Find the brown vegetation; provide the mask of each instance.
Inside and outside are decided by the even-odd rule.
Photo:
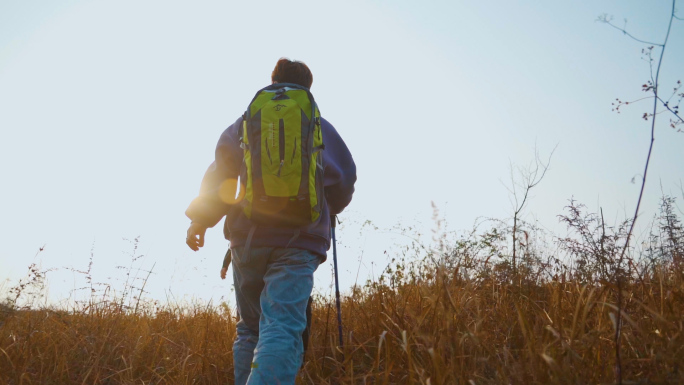
[[[594,384],[615,382],[615,323],[623,321],[620,344],[623,383],[684,383],[684,272],[681,255],[684,235],[680,221],[673,212],[673,198],[666,198],[646,245],[640,250],[631,248],[623,270],[614,263],[624,237],[624,225],[611,229],[596,215],[583,214],[584,208],[572,202],[567,216],[561,218],[570,230],[568,237],[554,240],[560,248],[552,253],[530,225],[521,226],[524,241],[518,244],[520,263],[513,271],[507,244],[511,238],[505,227],[473,232],[450,240],[443,238],[431,249],[413,243],[375,280],[354,288],[343,297],[344,349],[338,349],[334,298],[317,297],[314,303],[311,344],[298,384],[348,384]],[[134,306],[123,306],[121,301],[91,301],[74,310],[22,309],[10,302],[0,312],[0,382],[11,384],[134,384],[209,384],[232,383],[232,344],[235,334],[235,315],[225,306],[188,305],[179,307],[137,301]],[[622,317],[618,317],[616,276],[622,278]]]

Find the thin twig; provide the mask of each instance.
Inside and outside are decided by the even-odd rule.
[[[668,103],[664,101],[658,96],[656,96],[657,100],[661,102],[665,108],[669,111],[674,115],[675,115],[680,122],[684,123],[684,119],[677,113],[679,112],[674,111],[669,107]]]
[[[610,20],[607,15],[602,15],[596,20],[602,22],[622,32],[634,40],[645,44],[653,45],[657,46],[664,47],[664,44],[659,44],[646,41],[639,39],[632,35],[623,28],[617,26],[613,24]]]

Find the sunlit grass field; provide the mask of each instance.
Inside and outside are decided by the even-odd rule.
[[[622,266],[615,265],[624,240],[624,227],[609,228],[573,203],[567,215],[568,237],[551,239],[557,247],[544,246],[540,233],[529,226],[521,232],[516,266],[511,261],[510,229],[504,226],[482,227],[455,237],[443,237],[429,247],[418,244],[406,246],[378,278],[343,293],[344,347],[339,347],[334,297],[315,296],[310,345],[297,383],[307,384],[615,384],[618,369],[625,384],[684,384],[684,233],[678,218],[664,208],[649,239],[638,249],[631,247]],[[232,343],[235,337],[236,314],[225,305],[191,304],[164,304],[132,296],[122,298],[102,292],[68,309],[31,309],[18,307],[14,290],[0,311],[0,384],[232,384]],[[36,276],[14,289],[27,291]]]

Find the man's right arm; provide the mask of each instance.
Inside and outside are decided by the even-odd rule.
[[[207,228],[215,226],[228,211],[234,201],[237,185],[237,181],[242,161],[242,150],[239,145],[239,129],[242,117],[223,132],[216,147],[215,159],[206,171],[201,184],[199,195],[191,203],[185,213],[192,221]]]

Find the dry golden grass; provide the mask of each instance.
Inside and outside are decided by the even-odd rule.
[[[610,287],[582,285],[572,281],[537,284],[504,284],[496,281],[470,282],[459,280],[441,281],[427,285],[403,285],[395,290],[379,288],[363,295],[349,296],[344,304],[344,325],[349,326],[343,368],[328,358],[332,355],[330,330],[326,338],[320,326],[327,318],[327,309],[317,307],[313,357],[318,357],[307,364],[306,378],[312,383],[335,383],[338,378],[348,383],[509,384],[587,384],[612,383],[614,379],[615,350],[613,321],[616,310]],[[684,362],[683,318],[684,314],[684,285],[681,279],[636,283],[625,287],[626,304],[621,348],[623,379],[647,383],[684,383],[684,374],[679,366]]]
[[[124,312],[113,306],[95,306],[74,312],[44,310],[32,311],[11,311],[1,316],[0,369],[0,382],[12,384],[80,384],[163,383],[174,384],[197,383],[224,383],[232,374],[232,342],[235,335],[233,319],[215,309],[197,307],[180,311],[161,310],[153,314],[143,312],[137,315]]]
[[[471,233],[454,240],[440,238],[436,247],[406,246],[378,278],[343,295],[344,348],[339,348],[334,297],[315,296],[309,351],[297,382],[303,384],[615,384],[617,367],[621,369],[623,384],[684,384],[684,227],[664,199],[663,212],[644,250],[630,250],[623,266],[616,262],[625,240],[624,226],[609,228],[596,215],[586,215],[572,202],[569,217],[564,217],[571,231],[568,238],[556,238],[561,251],[549,252],[543,237],[537,239],[531,228],[525,229],[517,267],[511,267],[507,228]],[[133,296],[143,294],[144,283],[128,279],[119,299],[96,291],[89,269],[84,272],[92,298],[69,309],[20,308],[16,301],[42,285],[44,274],[32,264],[28,277],[10,290],[7,305],[0,306],[0,384],[232,384],[232,344],[235,337],[235,314],[224,304],[217,306],[194,304],[161,304]],[[622,325],[620,338],[616,344],[616,325]],[[564,249],[566,264],[555,256]]]
[[[318,384],[359,383],[386,384],[586,384],[613,383],[615,376],[615,288],[609,285],[582,285],[575,281],[530,282],[523,279],[510,283],[489,279],[465,279],[441,272],[436,279],[398,284],[394,287],[375,282],[355,290],[343,300],[344,353],[336,348],[337,332],[334,302],[319,298],[314,304],[311,346],[298,382]],[[235,336],[235,319],[225,307],[189,306],[173,309],[142,310],[135,314],[111,303],[91,306],[74,311],[33,310],[27,311],[4,309],[0,316],[0,382],[10,384],[209,384],[232,383],[232,343]],[[661,270],[652,277],[625,285],[624,324],[621,345],[623,377],[626,383],[684,383],[683,363],[684,353],[684,281],[670,270]]]

